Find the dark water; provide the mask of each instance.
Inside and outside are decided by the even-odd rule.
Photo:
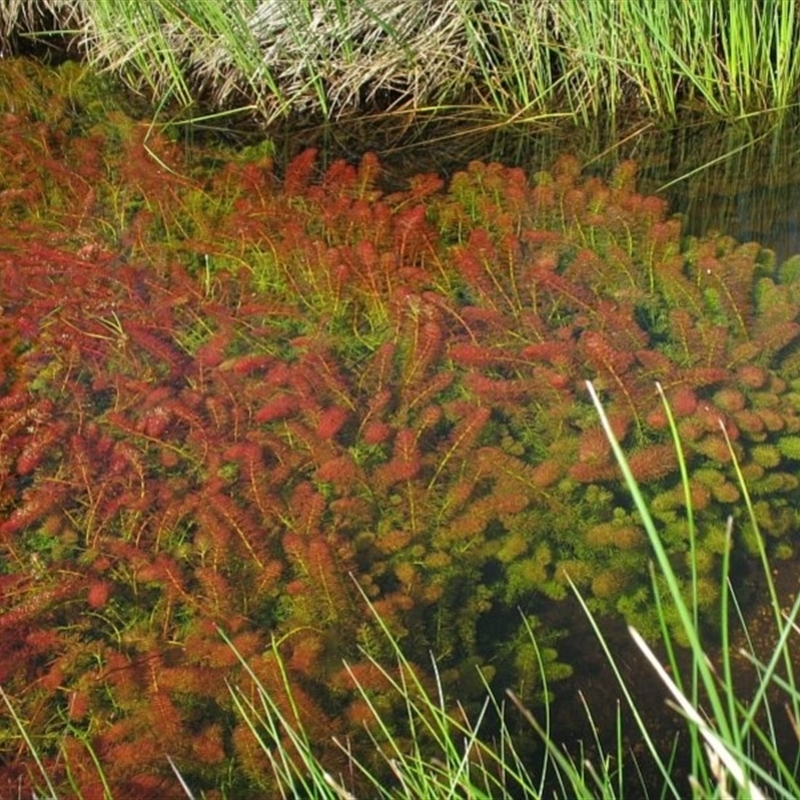
[[[711,126],[688,131],[660,134],[642,148],[642,191],[666,195],[674,212],[684,216],[687,233],[702,234],[714,230],[729,234],[742,241],[755,240],[774,251],[779,262],[800,252],[800,143],[796,128],[789,126],[757,136],[745,129],[728,126]]]
[[[472,160],[497,161],[535,171],[549,167],[560,153],[576,154],[589,171],[606,176],[620,160],[633,159],[638,162],[640,191],[666,197],[673,213],[682,215],[687,233],[701,235],[713,230],[729,234],[742,242],[756,240],[774,251],[779,262],[800,252],[800,119],[787,121],[779,128],[759,130],[757,123],[696,123],[673,130],[658,130],[653,124],[637,122],[610,130],[590,130],[538,125],[493,128],[481,122],[470,127],[457,121],[416,129],[370,127],[355,132],[355,142],[350,137],[316,132],[285,137],[281,148],[285,157],[307,145],[318,146],[329,159],[342,156],[356,160],[366,149],[379,152],[389,186],[399,186],[412,174],[429,171],[448,176]]]

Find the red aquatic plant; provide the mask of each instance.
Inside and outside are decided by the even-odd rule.
[[[0,628],[3,683],[40,741],[58,713],[82,723],[113,784],[130,793],[169,777],[168,753],[202,789],[225,770],[266,786],[269,768],[233,715],[225,680],[252,693],[251,681],[217,631],[222,627],[278,704],[325,736],[365,717],[340,669],[345,659],[358,677],[371,675],[361,648],[380,656],[386,647],[358,589],[365,593],[416,664],[439,656],[446,688],[486,663],[508,682],[529,682],[507,653],[518,628],[517,605],[539,606],[566,595],[564,572],[575,575],[599,610],[624,609],[640,626],[653,623],[643,582],[648,555],[584,385],[594,380],[675,556],[682,553],[680,477],[654,383],[662,382],[685,443],[700,527],[740,510],[722,424],[750,481],[765,531],[781,555],[796,548],[785,512],[800,448],[797,402],[800,293],[792,265],[776,269],[761,250],[720,237],[684,241],[661,201],[637,195],[629,163],[607,181],[581,178],[578,162],[567,159],[529,179],[521,170],[473,162],[444,188],[439,177],[417,176],[406,191],[382,194],[375,156],[320,169],[310,150],[287,165],[282,183],[263,154],[214,167],[184,159],[176,144],[119,119],[114,134],[131,136],[118,154],[102,130],[70,139],[17,117],[0,135],[0,142],[27,176],[0,198],[6,231],[0,263],[3,313],[0,317]],[[85,794],[94,791],[88,758],[71,738],[65,746]],[[33,230],[20,197],[54,219],[51,231]],[[274,640],[297,693],[293,707],[272,649]],[[721,550],[709,536],[703,566],[713,571]],[[60,755],[44,749],[55,770]]]

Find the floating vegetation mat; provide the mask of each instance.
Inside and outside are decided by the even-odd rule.
[[[475,671],[533,702],[540,688],[539,662],[526,630],[536,632],[552,679],[569,671],[557,658],[557,633],[542,626],[541,614],[567,595],[568,574],[598,612],[620,613],[646,633],[657,624],[647,570],[649,551],[584,385],[594,381],[679,570],[687,559],[684,496],[656,380],[669,398],[687,454],[696,519],[699,605],[714,607],[727,516],[743,513],[726,437],[732,440],[773,558],[793,558],[797,549],[797,467],[800,460],[800,259],[775,267],[769,251],[725,237],[686,239],[660,200],[636,193],[634,164],[624,163],[607,181],[582,177],[579,163],[567,158],[534,175],[496,164],[472,163],[446,185],[435,175],[416,175],[401,192],[384,194],[375,157],[318,170],[313,150],[301,154],[278,177],[265,147],[234,152],[182,148],[163,134],[116,111],[76,132],[67,111],[56,120],[5,112],[0,129],[0,598],[0,680],[55,779],[70,778],[87,796],[98,787],[94,753],[117,797],[182,796],[165,757],[168,753],[194,790],[226,785],[231,797],[270,791],[270,769],[246,725],[234,715],[227,684],[251,685],[216,626],[223,627],[263,685],[288,709],[283,676],[269,644],[278,642],[300,717],[334,770],[342,755],[330,744],[332,732],[366,745],[367,704],[353,690],[352,675],[383,704],[386,679],[364,655],[392,656],[358,590],[363,591],[422,674],[434,653],[445,692],[467,705],[484,691]],[[26,763],[9,722],[0,723],[2,791],[5,795],[26,781]],[[735,525],[734,559],[745,563],[756,550],[746,524]]]

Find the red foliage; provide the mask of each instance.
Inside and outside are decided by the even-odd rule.
[[[319,414],[315,432],[321,439],[326,440],[331,439],[337,435],[347,421],[348,417],[348,413],[347,409],[337,406],[333,406],[322,410]]]
[[[394,250],[403,266],[415,265],[421,262],[425,256],[434,252],[434,243],[437,235],[426,219],[426,208],[422,205],[415,205],[399,212],[394,219]]]
[[[698,400],[696,392],[690,385],[677,386],[674,390],[668,391],[667,396],[671,410],[676,417],[692,416],[698,407]]]
[[[644,483],[660,479],[673,473],[677,466],[677,458],[674,446],[670,443],[654,445],[634,451],[628,457],[628,463],[632,473],[637,482]]]
[[[287,166],[283,183],[283,191],[289,195],[300,194],[309,185],[315,166],[317,151],[313,149],[307,149],[291,161]]]
[[[88,604],[93,610],[102,609],[108,601],[111,591],[111,584],[107,581],[93,581],[89,585],[87,599]]]
[[[410,480],[416,476],[421,468],[421,461],[416,432],[409,428],[403,428],[396,432],[393,447],[393,455],[389,462],[376,468],[374,476],[378,486],[387,488],[398,482]]]
[[[255,421],[261,423],[266,423],[283,419],[291,415],[298,409],[299,405],[297,398],[292,395],[286,394],[281,394],[272,399],[269,403],[257,411],[254,416]]]
[[[46,516],[49,511],[57,507],[60,501],[66,493],[66,486],[54,483],[50,484],[46,483],[37,485],[24,492],[21,498],[21,503],[0,525],[0,541],[26,528],[33,523]]]
[[[392,427],[386,423],[378,421],[370,421],[364,427],[362,433],[362,438],[365,443],[369,445],[377,445],[386,442],[390,437],[392,433]]]
[[[755,364],[744,364],[739,366],[736,372],[736,376],[739,383],[744,387],[751,389],[760,389],[768,382],[769,375],[766,369]]]
[[[646,491],[669,498],[680,480],[654,381],[664,386],[691,464],[720,472],[721,481],[691,488],[705,520],[728,514],[734,493],[719,418],[756,481],[762,478],[747,448],[800,429],[796,400],[797,301],[775,275],[752,288],[757,254],[720,240],[683,244],[661,201],[635,194],[631,164],[622,165],[611,183],[580,179],[578,162],[565,160],[530,184],[521,170],[475,162],[454,177],[445,193],[436,176],[416,176],[407,191],[381,195],[378,159],[366,155],[358,168],[337,161],[316,181],[315,153],[307,150],[289,164],[281,187],[268,159],[183,170],[177,147],[159,136],[151,144],[173,172],[166,174],[146,152],[143,126],[133,125],[125,163],[92,138],[69,144],[45,126],[25,145],[17,122],[0,132],[4,152],[21,152],[31,177],[0,197],[7,234],[0,257],[0,555],[10,575],[0,575],[1,675],[39,736],[68,695],[72,719],[96,731],[94,746],[122,793],[162,791],[164,752],[177,741],[183,765],[243,764],[263,781],[261,755],[233,719],[224,679],[240,679],[238,659],[216,633],[221,624],[287,714],[293,711],[264,631],[281,641],[299,715],[317,730],[364,717],[339,666],[378,636],[355,586],[361,586],[416,659],[443,652],[447,671],[506,659],[505,645],[480,636],[491,609],[510,616],[521,597],[532,606],[564,590],[553,576],[559,564],[586,562],[597,574],[620,577],[612,548],[588,547],[583,533],[625,506],[618,470],[584,388],[587,377],[597,381],[614,429]],[[91,227],[104,201],[107,159],[139,209],[121,236],[134,249],[111,253],[108,235],[122,217]],[[21,201],[56,215],[51,231],[32,233],[17,221]],[[598,580],[598,606],[610,611],[628,590]],[[91,764],[75,750],[75,772],[86,797],[94,791]],[[782,467],[783,490],[760,483],[764,503],[790,490],[795,476]],[[370,691],[385,688],[375,672],[359,660],[354,671]],[[625,568],[646,575],[644,556],[630,550]],[[44,210],[49,186],[62,187],[59,202]],[[781,459],[779,450],[764,447],[760,459]],[[52,172],[43,177],[33,165],[38,157]]]

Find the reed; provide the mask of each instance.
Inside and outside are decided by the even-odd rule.
[[[567,116],[588,125],[631,111],[673,120],[688,106],[727,119],[766,114],[779,117],[797,105],[800,61],[795,55],[798,41],[798,5],[792,0],[712,0],[702,3],[662,0],[646,3],[620,3],[613,0],[541,0],[530,2],[447,0],[434,4],[381,0],[353,3],[316,0],[243,0],[222,4],[215,0],[195,0],[177,5],[163,0],[144,0],[134,3],[1,0],[0,52],[13,52],[29,40],[70,43],[92,63],[116,74],[135,89],[147,92],[159,107],[173,100],[194,116],[216,110],[244,109],[266,123],[297,114],[331,119],[374,114],[397,116],[474,113],[522,122]]]

